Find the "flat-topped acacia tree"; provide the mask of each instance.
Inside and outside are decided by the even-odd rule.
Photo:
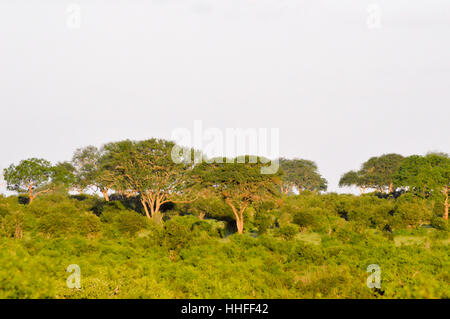
[[[384,154],[380,156],[371,158],[364,163],[360,171],[367,183],[369,187],[374,188],[381,192],[386,190],[388,194],[389,193],[393,192],[395,187],[394,182],[394,177],[399,168],[404,157],[401,155],[393,153],[389,154]]]
[[[295,158],[291,159],[280,158],[279,161],[280,166],[283,171],[282,179],[279,185],[281,192],[287,194],[295,187],[301,192],[304,190],[317,191],[326,191],[327,187],[327,181],[319,174],[317,165],[313,161]]]
[[[192,179],[191,173],[193,165],[187,161],[180,161],[172,158],[172,152],[176,144],[173,142],[160,139],[151,139],[143,141],[133,141],[127,140],[108,144],[104,146],[103,169],[108,171],[114,183],[114,189],[119,192],[139,195],[143,207],[148,218],[159,222],[163,221],[160,209],[163,204],[171,202],[176,203],[183,203],[192,201],[192,187],[195,183]]]
[[[244,217],[245,209],[255,201],[267,200],[276,196],[277,191],[276,184],[281,176],[281,171],[274,172],[273,174],[262,174],[262,168],[266,166],[267,160],[260,157],[246,155],[231,159],[229,158],[215,158],[207,161],[195,166],[193,174],[197,177],[203,187],[207,188],[210,193],[220,196],[231,209],[235,218],[237,229],[239,234],[243,234],[244,224]]]
[[[392,153],[390,154],[384,154],[378,157],[373,157],[362,164],[360,170],[356,171],[350,171],[342,175],[342,176],[339,182],[339,186],[358,186],[363,194],[367,187],[368,188],[372,188],[382,192],[386,191],[388,193],[395,191],[394,177],[400,166],[403,159],[403,155]]]
[[[31,158],[26,160],[22,160],[18,165],[11,164],[8,168],[4,169],[4,178],[7,183],[7,189],[11,191],[16,191],[20,193],[28,193],[29,203],[30,205],[38,195],[51,191],[52,166],[50,162],[43,159]]]

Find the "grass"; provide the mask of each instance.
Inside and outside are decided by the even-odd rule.
[[[422,236],[396,236],[394,239],[395,245],[398,247],[405,245],[425,245],[427,242],[427,238]]]
[[[320,234],[313,232],[308,232],[306,233],[301,233],[297,234],[295,238],[302,241],[313,244],[317,245],[321,245],[321,238]]]

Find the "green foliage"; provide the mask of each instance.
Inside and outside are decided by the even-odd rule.
[[[128,140],[114,143],[110,143],[104,146],[105,151],[103,165],[113,180],[113,186],[116,191],[126,194],[138,194],[148,217],[160,221],[160,209],[163,204],[171,202],[175,202],[185,198],[194,184],[191,174],[192,165],[188,163],[182,158],[175,157],[173,153],[176,146],[174,142],[158,139],[152,139],[143,141],[132,141]]]
[[[74,173],[75,169],[70,163],[66,162],[59,163],[53,167],[49,161],[42,159],[32,158],[30,159],[21,161],[17,166],[13,164],[8,168],[4,170],[4,177],[7,183],[8,190],[15,191],[21,193],[27,193],[29,203],[32,203],[35,198],[40,194],[46,193],[52,190],[61,190],[65,193],[75,182],[75,177]]]
[[[450,185],[450,159],[447,154],[438,154],[430,153],[429,155],[423,156],[414,155],[404,159],[396,175],[396,180],[399,185],[406,187],[412,188],[415,192],[425,194],[433,191],[438,195],[444,187]]]
[[[222,197],[225,202],[231,209],[235,218],[238,231],[241,235],[243,233],[245,212],[246,208],[250,205],[256,202],[261,202],[274,197],[276,193],[276,182],[282,172],[277,171],[270,174],[264,174],[268,160],[264,158],[255,156],[246,155],[235,158],[215,158],[202,163],[196,166],[193,171],[193,176],[211,193],[215,196]]]
[[[342,176],[339,182],[339,186],[356,186],[363,189],[370,188],[376,189],[381,192],[384,191],[392,192],[394,189],[394,184],[395,176],[403,160],[403,156],[396,154],[385,154],[378,157],[373,157],[363,163],[360,170],[356,171],[349,171]]]
[[[327,181],[319,174],[317,165],[313,161],[301,159],[289,159],[281,158],[278,160],[283,173],[281,186],[282,192],[289,193],[295,186],[299,192],[305,190],[310,190],[325,191],[327,188]]]
[[[431,210],[427,206],[417,201],[413,202],[403,202],[398,204],[395,211],[393,221],[393,225],[399,227],[415,227],[419,226],[423,224],[427,221],[430,221],[432,214]]]
[[[31,193],[33,190],[45,187],[49,185],[52,175],[52,168],[51,163],[43,159],[32,158],[30,159],[21,161],[18,165],[11,164],[8,168],[4,169],[4,178],[7,183],[8,190],[15,191],[20,193],[29,192]]]
[[[105,193],[112,187],[113,181],[104,163],[104,148],[99,149],[94,146],[88,146],[76,150],[73,156],[72,162],[75,169],[75,184],[79,189],[84,190],[88,188],[93,188]]]
[[[170,250],[178,251],[183,248],[184,248],[190,244],[193,237],[193,233],[191,230],[196,220],[195,218],[175,217],[164,224],[163,240],[163,244]]]
[[[225,237],[218,232],[224,226],[222,221],[211,219],[201,220],[195,215],[176,216],[165,222],[163,227],[156,225],[138,213],[127,210],[121,202],[115,201],[104,204],[99,218],[91,212],[96,203],[93,197],[75,198],[58,194],[42,196],[31,206],[18,205],[16,197],[0,197],[0,298],[449,298],[448,277],[448,232],[434,228],[408,228],[408,222],[396,226],[394,233],[389,236],[380,230],[386,221],[392,223],[399,212],[407,212],[411,214],[419,208],[431,214],[433,201],[408,195],[397,199],[382,199],[369,195],[360,197],[346,195],[305,193],[304,195],[285,197],[281,205],[265,204],[253,206],[254,220],[258,217],[258,211],[275,219],[282,215],[287,216],[281,227],[272,226],[254,238],[245,234]],[[366,287],[367,266],[374,263],[380,265],[382,272],[382,294]],[[78,264],[81,269],[81,289],[68,289],[66,267],[71,264]],[[380,223],[371,224],[371,217],[379,215]],[[430,222],[438,228],[440,222],[433,216]],[[22,226],[22,236],[16,235],[17,224]],[[348,215],[348,222],[341,216],[345,211]]]
[[[67,162],[61,162],[52,167],[52,182],[56,188],[62,189],[66,191],[74,185],[76,180],[75,173],[75,168],[71,163]]]
[[[100,220],[105,223],[109,224],[121,234],[130,237],[135,237],[138,232],[147,228],[149,221],[143,216],[133,211],[126,210],[124,206],[119,203],[121,202],[112,202],[111,204],[105,207],[101,215]]]
[[[267,211],[258,210],[255,215],[253,220],[253,224],[254,224],[259,234],[265,234],[269,229],[273,228],[275,223],[275,219],[274,216]]]
[[[81,150],[74,157],[74,167],[68,163],[60,163],[54,166],[43,160],[31,159],[5,170],[8,187],[17,191],[32,191],[31,200],[41,193],[32,205],[22,205],[20,196],[0,197],[0,298],[450,298],[449,278],[449,234],[448,221],[441,217],[448,204],[448,157],[444,154],[431,154],[403,159],[393,153],[369,159],[358,172],[351,172],[341,179],[342,184],[356,185],[383,190],[393,187],[403,187],[402,191],[389,194],[371,193],[359,196],[317,193],[317,186],[305,187],[299,196],[281,196],[278,187],[283,173],[261,174],[261,169],[268,165],[264,159],[252,163],[248,155],[230,163],[203,163],[173,162],[171,158],[175,143],[153,139],[139,142],[126,141],[108,144],[100,150],[93,148]],[[367,265],[378,264],[382,270],[382,288],[374,291],[366,286]],[[102,199],[94,195],[67,195],[70,186],[91,187],[116,192],[113,196]],[[66,267],[77,263],[82,269],[82,289],[68,289]],[[154,213],[167,210],[163,224],[147,219],[141,206]],[[296,171],[301,165],[283,178],[306,178],[309,173]],[[235,220],[239,235],[226,226]],[[177,201],[191,196],[195,189],[198,200]],[[310,173],[318,169],[314,164],[302,163],[311,169]],[[171,207],[162,208],[163,202],[172,203]],[[51,189],[59,192],[40,193]],[[192,155],[192,149],[183,155]]]
[[[298,234],[300,229],[298,225],[292,224],[288,224],[286,225],[281,227],[276,231],[276,235],[281,237],[286,240],[291,240],[296,236],[294,235]]]
[[[431,220],[431,226],[439,230],[448,231],[450,230],[448,223],[445,219],[440,217],[434,216]]]
[[[444,218],[448,220],[448,195],[450,183],[450,158],[448,154],[438,153],[430,153],[425,156],[414,155],[404,159],[395,177],[397,184],[409,189],[412,192],[418,196],[433,197],[444,203],[444,209],[442,212]]]

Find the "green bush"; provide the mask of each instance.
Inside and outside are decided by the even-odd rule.
[[[291,240],[299,233],[300,229],[298,225],[292,224],[289,224],[282,226],[276,231],[276,235],[286,240]]]
[[[431,220],[431,225],[435,228],[439,230],[448,231],[449,229],[448,221],[441,217],[438,217],[434,216]]]
[[[191,242],[193,235],[192,228],[193,224],[197,222],[196,218],[191,216],[186,216],[184,217],[175,217],[164,224],[163,239],[163,243],[167,249],[177,251],[177,252],[183,248],[188,246]]]
[[[18,211],[6,214],[2,217],[0,217],[0,233],[2,236],[18,238],[22,238],[23,236],[24,220],[24,216],[23,212]]]
[[[253,205],[245,220],[247,230],[256,230],[259,234],[251,233],[226,235],[225,228],[226,222],[234,222],[227,207],[218,199],[201,204],[209,209],[203,220],[188,210],[189,205],[178,205],[172,208],[173,217],[166,216],[161,227],[117,200],[108,203],[94,196],[78,197],[57,194],[38,198],[31,206],[19,204],[16,196],[0,197],[0,298],[450,298],[447,222],[434,212],[434,200],[401,195],[398,199],[380,199],[372,195],[359,196],[331,194],[322,195],[305,192],[298,196],[286,196],[279,205]],[[367,268],[371,264],[379,264],[382,270],[382,289],[373,291],[366,286]],[[71,264],[79,264],[82,272],[81,290],[66,288],[67,268]],[[382,231],[385,225],[391,225],[395,230],[391,233]],[[215,206],[220,207],[219,212],[214,212]],[[426,227],[416,227],[424,222]]]
[[[143,230],[148,227],[149,222],[147,218],[133,211],[125,210],[120,210],[110,206],[104,210],[100,218],[102,222],[109,224],[121,234],[130,237],[134,237],[139,231]]]
[[[399,228],[408,227],[416,227],[421,225],[430,220],[432,215],[432,211],[427,206],[422,203],[418,202],[400,202],[396,208],[394,216],[392,222],[394,226]]]

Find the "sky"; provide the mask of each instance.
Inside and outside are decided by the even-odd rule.
[[[279,132],[279,154],[284,157],[297,157],[313,160],[318,164],[320,172],[329,182],[329,191],[346,192],[353,190],[338,188],[339,177],[346,171],[357,168],[370,157],[393,152],[404,155],[421,154],[431,151],[449,152],[450,82],[450,0],[339,0],[81,0],[77,1],[49,0],[1,0],[0,5],[0,169],[30,157],[45,158],[54,162],[70,160],[76,148],[125,139],[171,138],[175,129],[182,128],[193,130],[195,120],[202,121],[203,126],[224,130],[228,128],[277,128]]]

